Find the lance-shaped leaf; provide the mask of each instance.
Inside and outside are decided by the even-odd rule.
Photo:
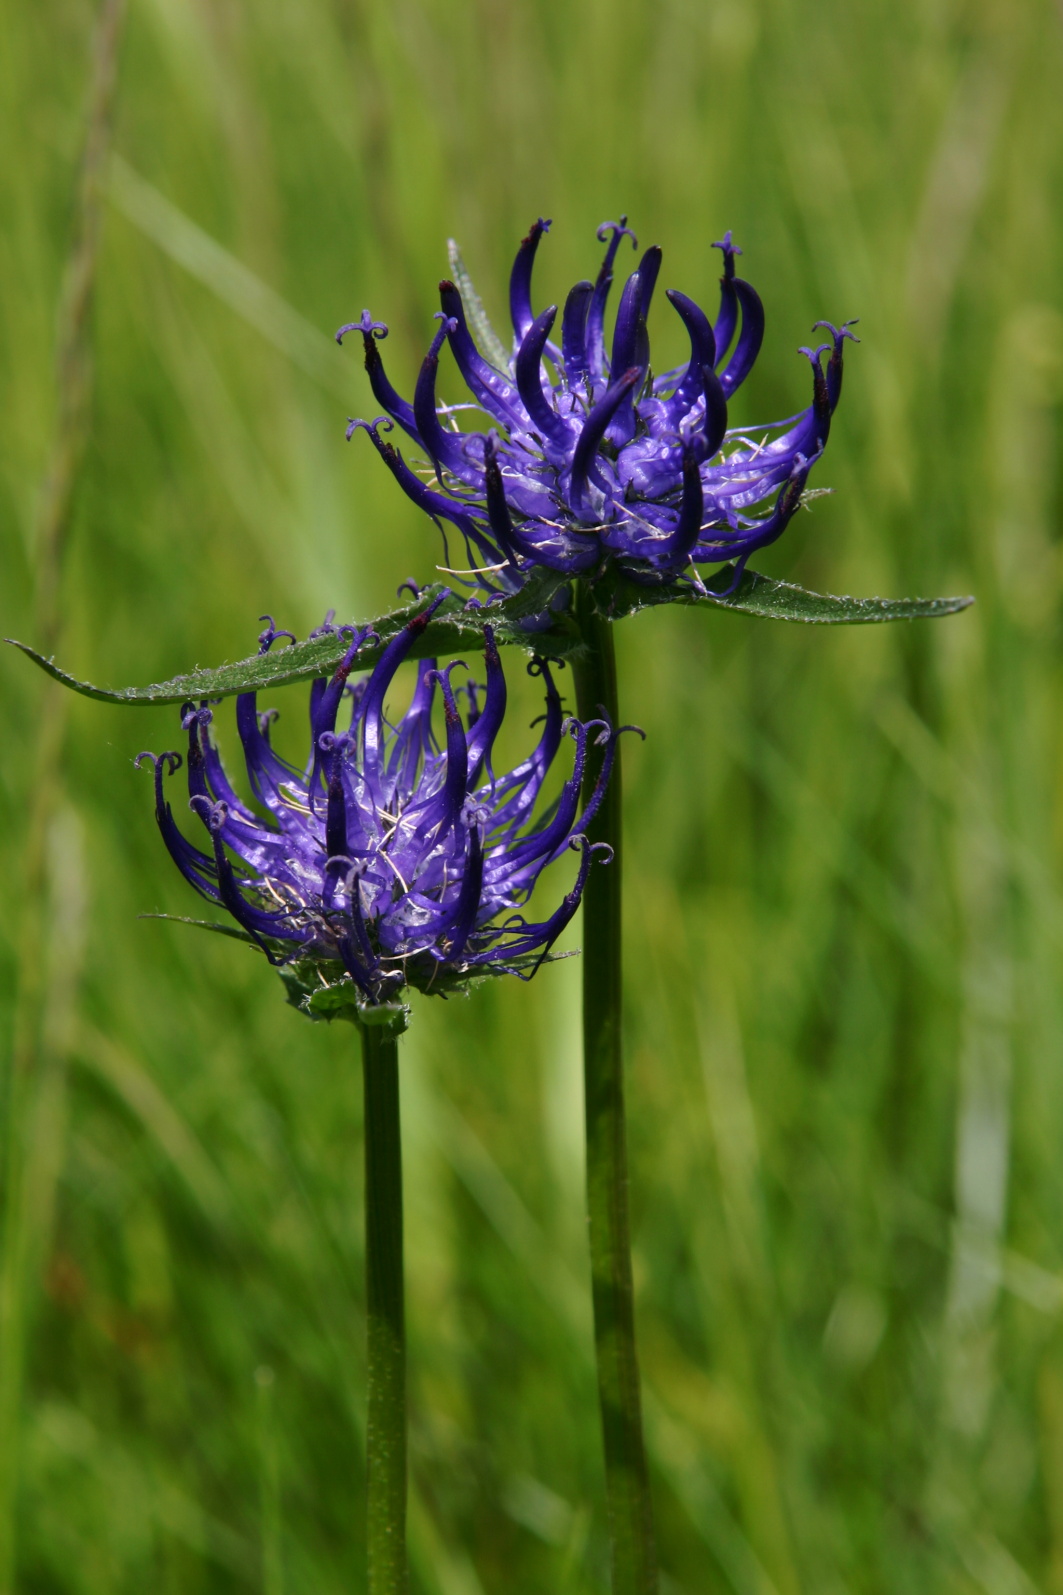
[[[746,569],[733,592],[727,592],[734,578],[734,567],[729,564],[703,581],[707,591],[701,595],[688,580],[649,585],[639,584],[614,569],[596,583],[593,590],[600,614],[615,620],[661,604],[707,605],[736,610],[765,618],[815,624],[863,624],[942,617],[963,610],[974,602],[973,596],[892,599],[818,594],[791,583],[776,581]]]
[[[204,699],[215,700],[246,692],[329,676],[343,657],[350,642],[350,628],[333,628],[290,646],[212,668],[198,668],[153,685],[111,689],[76,678],[23,642],[6,638],[61,684],[83,695],[104,701],[136,706],[162,705]],[[490,621],[498,643],[520,644],[530,652],[564,652],[577,643],[573,622],[558,608],[569,604],[567,579],[553,572],[535,571],[518,592],[500,602],[473,604],[453,595],[445,598],[428,626],[418,635],[406,656],[411,659],[448,656],[483,644],[483,623]],[[372,622],[379,641],[368,640],[358,652],[357,669],[372,669],[390,641],[442,591],[438,584],[423,589],[417,599]]]
[[[888,599],[824,595],[746,571],[732,594],[722,596],[734,577],[730,565],[713,576],[704,595],[686,581],[643,586],[615,572],[608,572],[593,585],[599,612],[614,621],[666,603],[718,607],[771,619],[818,624],[861,624],[940,617],[962,610],[974,601],[971,597]],[[162,705],[202,699],[212,700],[329,675],[343,657],[347,643],[338,631],[331,631],[285,648],[214,668],[197,669],[154,685],[110,689],[77,679],[24,643],[7,639],[56,680],[80,694],[108,702],[136,706]],[[557,574],[539,570],[514,595],[488,606],[467,608],[461,598],[448,597],[410,650],[410,658],[445,657],[481,643],[484,620],[491,622],[498,643],[520,646],[526,651],[564,655],[579,646],[579,636],[569,610],[566,580]],[[380,643],[367,643],[358,655],[359,668],[371,668],[390,639],[440,590],[426,588],[419,599],[374,622]]]

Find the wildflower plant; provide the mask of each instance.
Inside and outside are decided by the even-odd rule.
[[[393,723],[387,701],[398,670],[446,598],[445,591],[417,609],[384,647],[371,627],[322,627],[345,648],[331,675],[314,679],[310,695],[310,749],[300,770],[271,745],[272,710],[260,714],[254,690],[236,697],[236,724],[255,808],[232,786],[214,739],[213,709],[206,701],[181,707],[189,808],[203,824],[207,846],[196,846],[176,822],[165,784],[183,762],[179,751],[137,756],[153,768],[156,818],[164,843],[182,875],[206,900],[230,913],[238,931],[277,967],[293,1004],[312,1019],[352,1018],[362,1029],[365,1091],[369,1353],[368,1549],[373,1592],[405,1588],[405,1339],[402,1270],[402,1198],[397,1039],[407,1025],[406,987],[444,996],[488,975],[533,976],[578,908],[594,857],[610,850],[585,834],[608,786],[618,733],[604,717],[582,722],[565,716],[551,661],[535,656],[528,667],[546,689],[541,732],[526,758],[510,771],[495,770],[493,756],[506,711],[507,683],[491,625],[482,626],[486,683],[453,683],[458,660],[440,670],[434,657],[419,660],[411,703]],[[572,848],[580,854],[575,881],[548,918],[531,922],[521,912],[544,869]],[[565,738],[574,742],[572,770],[552,803],[540,803]],[[590,745],[603,751],[594,791],[581,809],[581,792]],[[267,617],[258,655],[265,658],[279,639],[296,640]],[[375,644],[380,654],[370,674],[357,676],[360,655]],[[442,701],[443,737],[437,740],[432,710]]]
[[[271,621],[253,658],[147,687],[107,690],[76,679],[24,644],[16,645],[69,688],[112,703],[183,705],[190,806],[204,824],[209,845],[197,848],[176,825],[163,784],[179,755],[153,756],[158,825],[182,873],[282,970],[293,1002],[312,1017],[352,1016],[362,1029],[366,1102],[367,1289],[369,1329],[369,1595],[405,1592],[405,1436],[401,1189],[396,1039],[407,1019],[400,992],[408,985],[443,994],[487,973],[532,974],[582,902],[583,1023],[589,1239],[614,1595],[656,1595],[653,1519],[643,1442],[630,1255],[621,1038],[621,798],[614,623],[662,602],[724,607],[764,618],[837,625],[930,617],[962,610],[970,599],[856,599],[817,594],[752,572],[748,560],[780,537],[804,500],[829,438],[853,322],[815,324],[828,338],[802,351],[811,368],[811,403],[784,422],[733,428],[728,407],[759,353],[766,323],[759,295],[736,271],[737,248],[726,233],[716,319],[678,289],[666,293],[688,336],[689,356],[672,371],[653,373],[647,322],[663,257],[650,247],[622,286],[610,336],[605,314],[620,247],[634,237],[623,218],[598,230],[606,251],[595,280],[576,283],[562,308],[533,309],[532,264],[549,223],[537,220],[519,247],[508,285],[513,338],[508,348],[492,329],[455,245],[440,293],[442,311],[409,401],[392,386],[379,348],[389,329],[366,312],[338,333],[361,332],[370,389],[385,415],[348,424],[348,438],[364,429],[408,498],[444,531],[445,571],[467,588],[415,587],[413,603],[362,627],[327,626],[281,650]],[[498,777],[490,760],[506,699],[499,647],[523,648],[546,687],[546,716],[537,746],[515,770]],[[311,753],[300,771],[279,758],[255,699],[257,689],[310,679]],[[213,741],[211,705],[232,694],[256,812],[230,786]],[[580,855],[575,882],[551,916],[529,923],[521,911],[540,871],[574,845]],[[485,643],[486,690],[456,686],[437,660]],[[575,746],[572,772],[553,806],[534,819],[547,772],[567,731]],[[421,660],[411,707],[393,726],[385,697],[401,660]],[[436,376],[445,343],[471,399],[460,406],[439,403]],[[578,719],[563,720],[552,659],[572,666]],[[444,736],[433,739],[431,707],[443,702]],[[458,537],[468,563],[453,571],[449,541]],[[469,411],[481,413],[484,426],[466,430]]]

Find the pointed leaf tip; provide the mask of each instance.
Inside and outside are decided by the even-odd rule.
[[[687,581],[644,585],[611,570],[593,585],[598,612],[612,621],[667,603],[710,605],[770,619],[811,624],[863,624],[942,617],[962,611],[975,601],[971,596],[891,599],[820,594],[746,570],[734,593],[724,596],[734,570],[729,566],[711,576],[702,594]],[[178,675],[165,682],[141,687],[104,688],[74,677],[27,644],[10,638],[4,640],[29,657],[40,669],[72,691],[100,701],[131,706],[169,705],[200,699],[218,700],[241,693],[286,685],[329,675],[344,656],[346,642],[336,631],[303,640],[277,653],[257,654],[246,660]],[[461,597],[447,597],[411,647],[409,658],[446,657],[481,644],[484,623],[490,622],[497,643],[515,645],[529,652],[566,653],[579,645],[579,638],[565,604],[567,580],[559,574],[539,569],[514,594],[500,602],[467,610]],[[427,587],[416,601],[373,623],[380,642],[365,647],[358,655],[358,668],[372,669],[389,641],[440,589]]]
[[[242,693],[310,680],[331,674],[349,646],[347,637],[334,630],[282,649],[214,668],[197,669],[161,683],[112,690],[72,676],[24,642],[5,638],[50,676],[72,691],[105,702],[133,706],[178,704],[197,699],[216,700]],[[482,645],[484,623],[490,622],[497,642],[516,644],[531,652],[548,645],[551,651],[564,652],[577,642],[565,613],[553,609],[553,602],[567,584],[562,575],[539,570],[514,594],[502,602],[466,609],[464,599],[452,594],[443,600],[430,622],[415,639],[408,656],[412,659],[450,655]],[[357,668],[368,670],[376,664],[388,643],[442,591],[438,584],[424,589],[416,600],[372,623],[379,641],[365,645],[358,653]]]
[[[975,602],[972,596],[891,599],[875,597],[860,598],[815,593],[794,584],[770,579],[747,569],[732,594],[725,593],[734,576],[733,566],[724,567],[706,580],[706,592],[700,595],[691,583],[675,581],[649,586],[612,573],[595,587],[599,608],[608,618],[618,619],[646,608],[674,602],[686,605],[709,605],[771,619],[810,624],[867,624],[941,617],[961,611]]]

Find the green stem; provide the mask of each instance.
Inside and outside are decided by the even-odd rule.
[[[407,1493],[406,1422],[406,1365],[403,1266],[403,1214],[397,1034],[385,1025],[361,1025],[364,1066],[368,1405],[367,1440],[367,1534],[369,1595],[407,1595],[406,1517]]]
[[[657,1595],[657,1569],[652,1508],[643,1436],[632,1283],[621,1024],[621,889],[622,883],[620,758],[618,749],[610,786],[587,834],[592,842],[607,842],[614,852],[611,865],[591,869],[583,897],[583,1015],[588,1207],[596,1356],[611,1534],[613,1595]],[[583,647],[573,659],[579,717],[594,718],[604,710],[615,727],[619,723],[614,645],[611,625],[594,612],[582,587],[576,598]],[[603,752],[589,749],[584,794],[585,802],[597,779]]]

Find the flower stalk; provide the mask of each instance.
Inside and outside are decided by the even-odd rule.
[[[658,1581],[653,1516],[643,1433],[632,1278],[622,1046],[621,865],[621,772],[617,748],[608,789],[586,831],[592,844],[607,844],[612,851],[612,867],[591,873],[583,896],[583,1025],[587,1190],[596,1362],[602,1422],[611,1547],[613,1595],[656,1595]],[[577,590],[577,611],[583,646],[573,660],[579,715],[604,715],[617,726],[617,679],[612,625],[597,614],[582,583]],[[584,775],[586,800],[594,790],[598,771],[590,759]]]
[[[409,1018],[400,994],[409,986],[443,995],[492,974],[532,978],[576,912],[599,849],[586,833],[607,791],[619,733],[596,709],[587,725],[565,716],[548,659],[536,656],[528,666],[547,692],[539,744],[513,770],[494,769],[492,755],[507,707],[506,680],[491,626],[484,625],[486,685],[451,683],[458,661],[439,671],[433,658],[419,659],[411,704],[400,717],[388,712],[387,696],[399,668],[448,594],[444,588],[388,641],[369,676],[351,679],[372,628],[324,627],[349,641],[333,675],[316,677],[310,691],[311,747],[302,770],[283,759],[269,738],[274,711],[259,713],[254,690],[238,695],[235,715],[251,792],[271,818],[268,823],[233,788],[214,739],[212,706],[187,702],[181,712],[188,752],[140,753],[136,763],[152,765],[157,823],[166,846],[183,875],[209,903],[226,909],[238,926],[205,925],[257,945],[282,977],[289,1001],[312,1020],[352,1019],[361,1030],[364,1067],[367,1312],[367,1538],[369,1595],[407,1595],[406,1357],[403,1288],[402,1181],[397,1042]],[[576,880],[548,920],[533,923],[521,912],[544,868],[572,848],[580,854]],[[209,833],[210,853],[190,842],[176,823],[165,784],[185,762],[189,805]],[[564,739],[574,742],[573,774],[537,822],[534,810]],[[284,634],[263,615],[262,656]],[[443,738],[433,730],[433,705],[442,697]],[[588,786],[583,777],[590,758],[595,774]]]
[[[405,1009],[390,1008],[369,1012],[361,1024],[364,1086],[365,1186],[365,1236],[367,1303],[367,1537],[369,1595],[407,1595],[409,1585],[406,1546],[407,1479],[406,1353],[403,1264],[403,1212],[398,1054],[398,1036],[405,1027]]]

